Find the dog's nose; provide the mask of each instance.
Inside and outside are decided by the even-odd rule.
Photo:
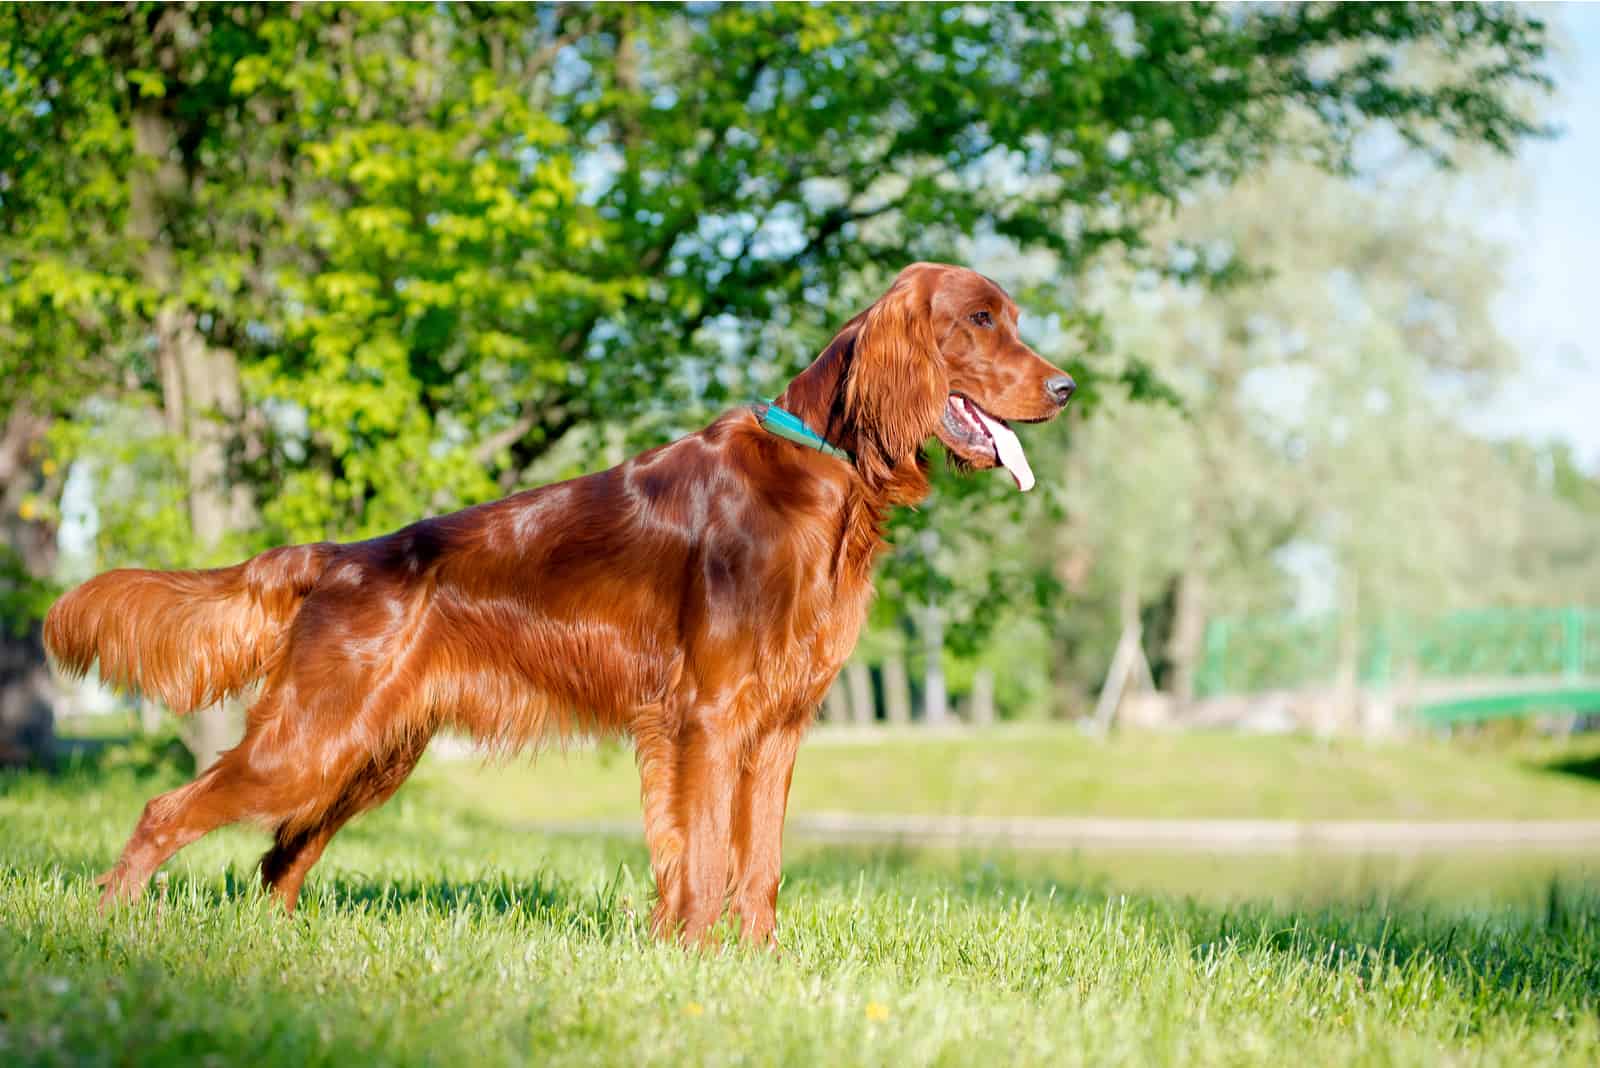
[[[1053,376],[1046,381],[1045,388],[1054,402],[1060,406],[1065,406],[1075,390],[1075,383],[1071,376],[1064,374]]]

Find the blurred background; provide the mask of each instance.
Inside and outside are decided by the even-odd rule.
[[[48,762],[90,735],[170,736],[179,726],[159,707],[51,678],[38,623],[56,592],[107,567],[223,565],[277,544],[379,535],[416,519],[606,466],[779,389],[908,261],[970,264],[1001,282],[1024,308],[1023,336],[1081,382],[1066,420],[1023,433],[1041,484],[1025,497],[1002,475],[951,476],[933,444],[936,492],[921,510],[896,515],[869,631],[820,714],[827,726],[799,765],[796,808],[963,816],[1574,817],[1597,811],[1587,717],[1600,713],[1600,365],[1591,262],[1600,249],[1600,10],[1583,5],[294,5],[7,5],[0,14],[0,760]],[[450,772],[490,803],[559,820],[622,818],[635,806],[631,761],[603,748],[538,766]],[[237,709],[186,722],[182,738],[201,764],[228,742]]]

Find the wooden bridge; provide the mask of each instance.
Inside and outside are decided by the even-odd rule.
[[[1548,712],[1600,715],[1600,609],[1570,608],[1498,608],[1452,613],[1429,618],[1394,619],[1357,628],[1334,616],[1310,619],[1217,619],[1210,624],[1197,688],[1200,698],[1344,688],[1383,694],[1426,723],[1447,725]]]

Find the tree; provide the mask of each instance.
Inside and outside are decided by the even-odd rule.
[[[1178,394],[1179,408],[1120,403],[1087,427],[1076,458],[1083,471],[1074,509],[1077,535],[1096,549],[1109,599],[1132,587],[1145,602],[1174,591],[1169,688],[1181,702],[1193,697],[1205,624],[1217,614],[1290,610],[1297,596],[1285,553],[1312,551],[1329,600],[1341,610],[1347,670],[1352,673],[1362,626],[1457,607],[1558,594],[1559,585],[1507,564],[1526,541],[1532,495],[1502,449],[1471,434],[1465,417],[1516,364],[1490,316],[1502,255],[1448,211],[1450,183],[1434,176],[1396,196],[1286,163],[1188,204],[1161,235],[1196,280],[1244,267],[1228,285],[1117,276],[1105,284],[1126,296],[1112,326],[1119,349],[1144,354]]]
[[[1533,128],[1508,101],[1517,88],[1542,84],[1543,26],[1518,8],[1478,5],[1293,8],[966,6],[485,7],[477,5],[127,5],[86,8],[13,6],[0,13],[6,115],[0,122],[4,209],[0,317],[18,351],[0,357],[30,378],[91,352],[109,372],[93,376],[100,413],[161,413],[136,440],[96,432],[96,417],[56,435],[55,462],[97,461],[104,475],[136,452],[174,492],[162,507],[103,495],[106,562],[207,563],[278,541],[367,535],[519,485],[556,444],[607,423],[653,441],[773,386],[815,352],[826,331],[909,258],[954,258],[974,232],[1051,254],[1070,273],[1107,245],[1136,241],[1149,207],[1208,177],[1235,174],[1289,141],[1337,165],[1355,131],[1378,119],[1441,154],[1460,141],[1508,146]],[[1438,85],[1412,87],[1395,59],[1405,49],[1450,60]]]

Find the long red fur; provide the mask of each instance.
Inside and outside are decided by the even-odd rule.
[[[336,548],[320,544],[273,549],[234,567],[166,572],[124,568],[99,575],[60,598],[47,613],[43,639],[62,670],[70,677],[82,677],[98,659],[101,679],[114,687],[133,689],[157,698],[180,716],[238,694],[264,674],[283,648],[283,640],[304,596],[312,590]]]
[[[410,772],[436,730],[447,725],[507,751],[566,734],[627,733],[639,762],[646,837],[659,890],[653,930],[703,938],[729,902],[748,940],[770,939],[780,871],[781,829],[794,756],[805,727],[855,643],[871,594],[870,574],[890,507],[919,501],[928,491],[921,446],[943,428],[948,397],[957,391],[1000,418],[1043,420],[1060,410],[1062,374],[1016,339],[1014,305],[991,281],[956,267],[913,265],[876,304],[850,322],[777,401],[855,456],[853,465],[766,433],[750,408],[732,410],[701,431],[604,471],[427,520],[369,542],[276,548],[238,566],[206,571],[110,571],[62,597],[46,618],[45,643],[64,670],[81,676],[97,661],[103,680],[153,695],[181,714],[261,684],[241,743],[190,784],[152,801],[114,868],[105,877],[105,904],[139,895],[154,869],[185,844],[221,825],[250,818],[274,830],[275,844],[262,861],[263,880],[292,908],[308,869],[344,821],[389,797]],[[990,467],[994,458],[948,439],[957,460]],[[995,320],[985,327],[971,317],[980,306]]]

